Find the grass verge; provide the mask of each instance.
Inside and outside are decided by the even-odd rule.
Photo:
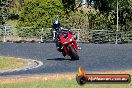
[[[9,70],[18,68],[22,67],[26,64],[28,63],[24,60],[15,58],[16,57],[6,57],[0,56],[0,71]]]
[[[49,75],[41,76],[43,75],[39,76],[29,77],[19,78],[13,79],[17,81],[16,82],[10,83],[0,84],[0,88],[132,88],[132,83],[126,84],[86,84],[82,86],[78,85],[76,81],[75,76],[77,74],[68,75],[70,74],[64,74],[62,75],[58,76],[60,75],[47,76]]]
[[[132,83],[130,84],[86,84],[82,86],[81,86],[77,84],[75,79],[70,80],[66,79],[62,80],[57,80],[43,81],[30,82],[26,83],[20,83],[6,84],[0,85],[0,88],[132,88]]]

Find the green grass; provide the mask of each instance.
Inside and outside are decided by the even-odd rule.
[[[86,84],[82,86],[78,85],[75,79],[70,80],[66,79],[68,80],[64,79],[66,80],[56,80],[48,81],[50,80],[46,81],[40,81],[34,82],[20,83],[8,84],[4,84],[0,85],[0,88],[132,88],[132,84],[131,83],[129,84]]]
[[[28,63],[26,61],[21,59],[17,59],[13,57],[4,57],[0,56],[0,71],[11,69],[13,69],[21,67],[25,65],[26,64]]]
[[[20,82],[17,82],[17,79],[16,82],[17,83],[1,84],[0,83],[0,88],[132,88],[132,83],[126,84],[86,84],[82,86],[78,85],[75,79],[75,78],[71,80],[70,79],[58,80],[48,80],[46,81],[42,79],[38,80],[29,81],[25,82],[27,81],[23,82],[24,81]],[[11,69],[18,67],[20,67],[26,63],[27,62],[11,57],[0,57],[0,70],[4,70]]]

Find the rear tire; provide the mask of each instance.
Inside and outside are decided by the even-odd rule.
[[[70,51],[70,54],[69,54],[72,60],[79,60],[79,57],[73,46],[71,46],[69,47]]]

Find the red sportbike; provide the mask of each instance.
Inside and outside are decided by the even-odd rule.
[[[62,44],[62,49],[65,54],[70,56],[72,60],[79,60],[79,57],[77,53],[78,49],[78,47],[77,43],[72,34],[73,33],[71,33],[68,31],[61,31],[61,32],[57,34],[57,38],[59,39],[61,46]]]

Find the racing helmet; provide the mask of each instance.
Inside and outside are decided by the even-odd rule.
[[[55,19],[53,22],[53,23],[52,27],[53,25],[53,29],[57,30],[56,31],[60,29],[60,23],[59,19]]]

